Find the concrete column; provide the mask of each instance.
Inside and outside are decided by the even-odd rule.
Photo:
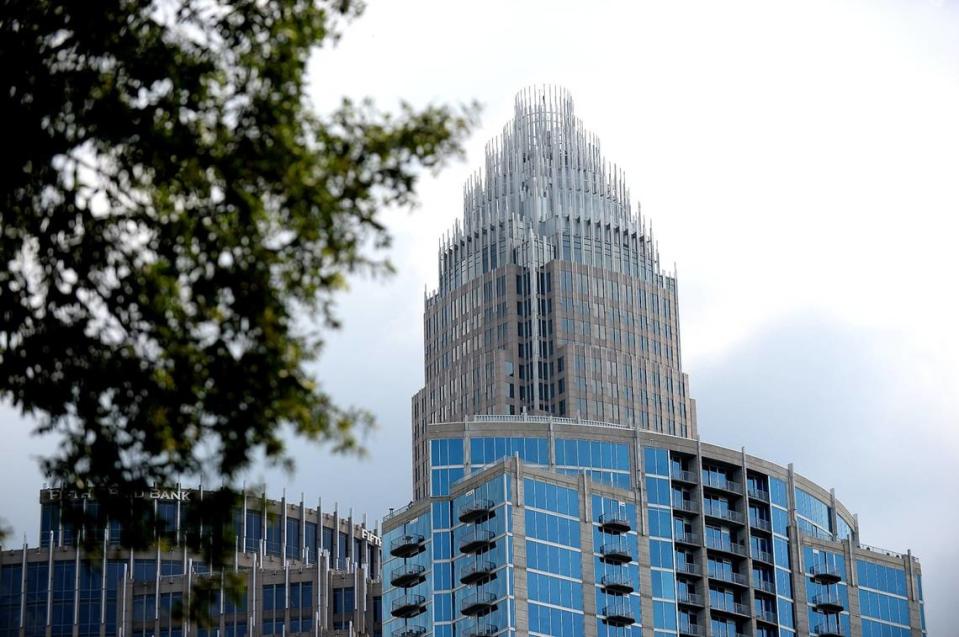
[[[711,614],[711,610],[708,580],[708,558],[706,548],[706,528],[704,511],[705,500],[703,482],[702,444],[697,438],[696,445],[696,456],[694,462],[694,470],[697,475],[698,494],[700,510],[699,514],[701,539],[701,543],[699,564],[702,574],[702,593],[704,602],[703,623],[705,637],[712,637],[711,625],[709,619]]]

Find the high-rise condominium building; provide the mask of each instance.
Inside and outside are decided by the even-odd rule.
[[[75,528],[73,520],[98,520],[96,499],[92,493],[77,493],[55,488],[41,490],[41,529],[39,547],[0,551],[0,637],[255,637],[261,635],[297,635],[319,637],[377,637],[381,634],[380,537],[364,523],[334,509],[310,508],[303,502],[276,501],[248,493],[234,512],[235,554],[230,569],[241,575],[245,593],[238,601],[223,589],[221,573],[212,572],[199,556],[183,547],[188,515],[203,508],[185,504],[203,499],[203,490],[181,489],[146,491],[133,497],[147,501],[157,529],[156,545],[147,550],[129,550],[122,545],[122,530],[115,521],[105,520]],[[210,626],[200,626],[183,619],[178,609],[188,610],[194,586],[202,579],[221,587],[209,609]],[[92,538],[97,551],[84,549]]]
[[[606,165],[596,139],[574,118],[571,97],[557,89],[533,89],[518,95],[515,118],[487,149],[486,171],[467,183],[464,220],[440,246],[440,289],[425,300],[426,385],[413,400],[415,501],[384,520],[384,631],[392,637],[491,637],[495,636],[632,637],[920,637],[925,634],[920,565],[915,557],[862,545],[858,520],[833,494],[794,471],[745,453],[702,443],[696,434],[695,415],[681,368],[675,279],[661,271],[647,228],[631,212],[622,174]]]

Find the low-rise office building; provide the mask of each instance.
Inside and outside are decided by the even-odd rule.
[[[87,494],[45,488],[41,493],[41,531],[39,547],[0,551],[0,637],[238,637],[263,635],[380,636],[380,580],[381,541],[375,529],[367,529],[365,522],[323,507],[247,494],[234,514],[235,552],[232,569],[242,577],[246,596],[238,602],[223,590],[221,574],[211,573],[200,557],[183,548],[185,501],[203,498],[202,490],[156,490],[136,495],[153,501],[152,509],[164,537],[150,550],[131,551],[121,546],[119,529],[108,521],[102,528],[73,529],[66,507],[94,508],[97,500]],[[175,609],[188,609],[194,584],[201,577],[222,583],[210,609],[211,626],[203,627],[181,619]],[[83,534],[95,533],[98,549],[94,554],[86,552]]]

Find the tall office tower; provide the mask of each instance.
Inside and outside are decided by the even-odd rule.
[[[630,216],[621,177],[603,164],[597,144],[573,118],[570,98],[560,91],[534,90],[519,95],[516,118],[488,151],[485,177],[468,183],[465,221],[441,247],[439,291],[426,299],[427,385],[414,401],[415,501],[384,518],[383,606],[385,635],[396,637],[922,637],[925,633],[920,564],[914,556],[862,545],[857,518],[828,490],[787,468],[746,453],[703,443],[695,435],[693,412],[680,366],[675,281],[661,273],[645,229]]]
[[[687,376],[681,370],[676,278],[662,270],[652,232],[631,206],[623,173],[604,158],[597,138],[575,116],[571,96],[563,90],[549,88],[524,91],[515,100],[515,117],[486,149],[485,169],[466,183],[463,219],[441,243],[439,253],[439,288],[425,298],[425,386],[413,397],[414,451],[417,468],[425,455],[422,434],[428,423],[447,422],[478,414],[532,414],[617,422],[643,429],[687,437],[696,436],[694,403],[689,397]]]

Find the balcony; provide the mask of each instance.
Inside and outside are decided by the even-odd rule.
[[[702,572],[699,565],[691,562],[676,562],[676,570],[678,574],[683,575],[701,576]]]
[[[426,634],[427,630],[424,626],[413,625],[409,625],[400,628],[392,632],[392,637],[422,637]]]
[[[673,502],[672,506],[675,511],[693,514],[697,514],[699,511],[699,506],[697,502],[690,500],[682,500],[678,499]]]
[[[741,483],[719,477],[707,473],[703,475],[703,486],[724,491],[738,495],[741,495],[742,491],[742,487]]]
[[[459,521],[465,523],[479,523],[490,519],[495,516],[495,504],[492,500],[482,499],[477,499],[463,505],[459,510],[458,517]]]
[[[465,633],[466,637],[491,637],[499,632],[499,628],[495,625],[487,623],[477,623],[466,628]]]
[[[477,585],[484,584],[496,578],[496,566],[493,562],[483,560],[467,565],[462,568],[460,575],[460,583],[467,585]]]
[[[774,564],[774,559],[772,553],[755,548],[751,548],[751,556],[754,561],[760,561],[772,565]]]
[[[625,542],[613,542],[604,544],[600,548],[600,558],[604,563],[619,565],[626,564],[633,560],[628,544]]]
[[[723,539],[711,538],[707,537],[707,541],[706,544],[707,548],[722,551],[740,556],[746,556],[746,549],[743,543]]]
[[[690,532],[686,532],[684,533],[676,533],[675,538],[675,542],[695,546],[701,546],[700,536],[698,534]]]
[[[740,525],[744,524],[744,518],[743,514],[733,510],[707,505],[704,508],[705,515],[721,520],[735,523]]]
[[[751,614],[748,606],[737,602],[729,601],[723,597],[719,597],[714,600],[710,600],[711,610],[735,614],[748,617],[752,615]]]
[[[753,579],[753,585],[756,590],[759,591],[770,594],[775,594],[775,590],[773,581],[769,580],[757,579]]]
[[[621,534],[626,533],[631,530],[631,525],[624,514],[611,512],[601,514],[599,518],[599,525],[602,531],[611,534]]]
[[[600,581],[603,591],[612,595],[628,595],[634,591],[634,585],[626,572],[621,573],[609,574],[603,576]]]
[[[837,622],[827,622],[825,623],[821,623],[815,626],[811,627],[810,632],[821,637],[844,637],[841,627]]]
[[[742,574],[733,572],[711,571],[709,573],[709,578],[712,579],[744,587],[748,587],[749,583],[748,578]]]
[[[777,617],[775,612],[771,610],[764,610],[758,609],[754,612],[756,619],[770,624],[777,625]]]
[[[460,611],[463,615],[470,616],[483,616],[493,611],[496,606],[496,595],[490,592],[477,592],[463,598],[463,601],[460,607]]]
[[[768,491],[763,489],[759,489],[751,486],[748,489],[748,494],[751,499],[759,500],[768,503],[770,502],[770,495]]]
[[[405,618],[410,618],[425,612],[426,608],[426,601],[423,595],[407,594],[392,601],[391,613],[394,617]]]
[[[697,484],[698,480],[695,472],[682,470],[680,471],[672,471],[671,476],[672,480],[679,481],[691,484]]]
[[[425,539],[423,535],[417,534],[409,534],[397,538],[392,541],[390,547],[390,552],[394,557],[407,558],[417,555],[425,550]]]
[[[620,627],[624,627],[629,626],[635,623],[635,618],[630,603],[624,600],[615,602],[605,607],[603,613],[605,623],[611,626]]]
[[[699,594],[680,591],[677,597],[677,601],[682,604],[699,607],[704,607],[704,598]]]
[[[697,624],[685,623],[680,623],[679,630],[679,635],[690,637],[703,637],[705,633],[703,627]]]
[[[825,585],[832,585],[840,582],[843,574],[834,564],[829,564],[822,563],[811,566],[809,573],[814,582]]]
[[[410,588],[423,582],[426,578],[424,566],[416,564],[406,564],[393,569],[390,576],[390,582],[393,586],[403,588]]]
[[[488,550],[495,544],[493,531],[482,529],[475,529],[464,534],[460,540],[459,549],[461,553],[470,554],[478,554]]]
[[[834,592],[827,592],[815,596],[811,599],[816,611],[827,614],[838,613],[844,611],[844,604],[839,594]]]
[[[751,529],[755,529],[770,533],[772,532],[771,523],[770,521],[765,519],[757,518],[750,517],[749,522]]]

